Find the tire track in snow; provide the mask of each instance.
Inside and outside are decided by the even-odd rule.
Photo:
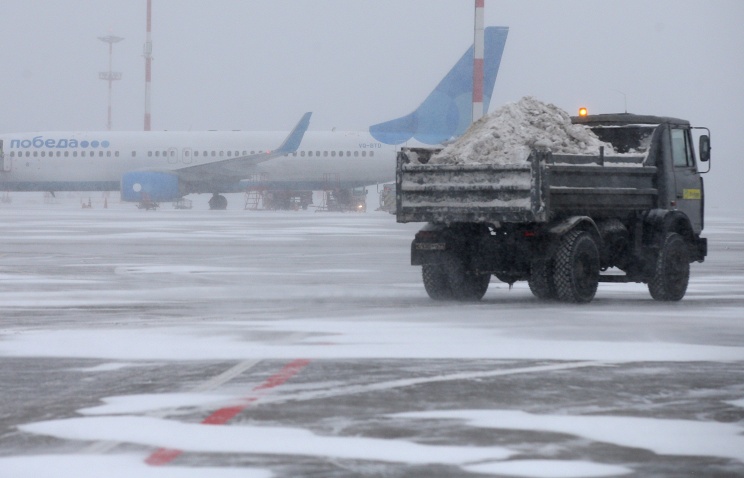
[[[359,385],[353,385],[318,391],[300,392],[293,394],[286,394],[280,397],[267,400],[266,403],[281,403],[297,401],[305,401],[386,390],[431,383],[461,380],[470,380],[491,377],[521,374],[547,372],[589,367],[611,367],[615,364],[597,361],[582,361],[580,362],[573,362],[494,370],[489,371],[463,372],[428,377],[393,380],[375,383]]]

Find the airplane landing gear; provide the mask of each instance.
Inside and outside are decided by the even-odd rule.
[[[208,202],[210,210],[225,210],[227,207],[227,199],[222,195],[215,192]]]

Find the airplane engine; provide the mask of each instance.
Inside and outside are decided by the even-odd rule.
[[[145,171],[127,173],[122,176],[121,185],[121,199],[124,201],[137,202],[145,200],[152,201],[175,201],[179,199],[183,196],[179,186],[179,179],[176,174],[168,172]]]

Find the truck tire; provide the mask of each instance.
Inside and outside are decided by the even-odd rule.
[[[434,300],[452,300],[453,296],[448,282],[446,273],[443,266],[440,264],[423,264],[422,271],[423,283],[426,291],[430,298]]]
[[[598,248],[592,236],[587,232],[574,229],[563,236],[557,251],[555,259],[554,281],[558,299],[564,302],[577,303],[589,303],[594,297],[598,286],[600,262]]]
[[[485,294],[488,288],[490,281],[491,274],[477,274],[467,270],[465,258],[459,255],[449,254],[445,257],[444,266],[450,291],[452,295],[452,299],[459,301],[480,301]]]
[[[422,268],[422,276],[425,289],[430,298],[437,300],[478,301],[484,296],[488,288],[490,280],[490,274],[477,274],[466,270],[465,261],[462,257],[454,254],[447,254],[440,264],[424,264]]]
[[[553,277],[554,266],[552,259],[548,260],[536,260],[532,262],[528,283],[530,290],[535,297],[542,300],[553,300],[557,299],[557,294]]]
[[[682,236],[677,233],[668,233],[657,256],[654,275],[648,283],[649,291],[653,299],[660,301],[679,301],[684,297],[688,285],[690,272],[689,255],[686,243]]]

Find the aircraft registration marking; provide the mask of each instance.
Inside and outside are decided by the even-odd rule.
[[[359,143],[359,148],[362,149],[378,149],[382,148],[382,143],[376,142],[372,142],[368,143]]]

